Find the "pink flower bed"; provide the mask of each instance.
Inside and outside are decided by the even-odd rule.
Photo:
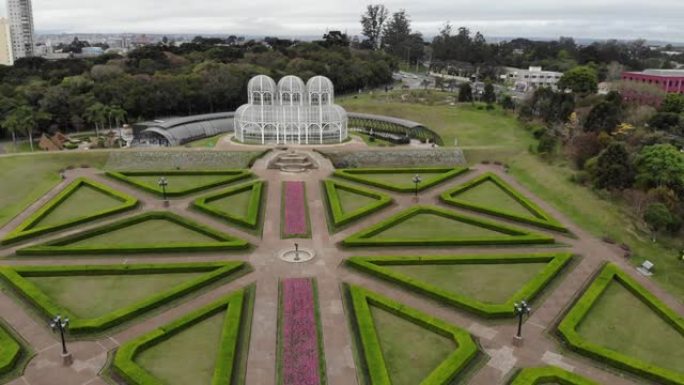
[[[317,323],[315,313],[313,282],[309,279],[287,279],[282,282],[282,357],[282,385],[320,385],[319,354],[317,335]]]
[[[284,234],[289,236],[296,235],[306,235],[308,232],[307,214],[305,198],[305,182],[285,182],[284,192],[285,196],[283,202],[284,206]]]

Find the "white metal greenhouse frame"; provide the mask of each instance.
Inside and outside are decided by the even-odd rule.
[[[321,76],[312,77],[306,84],[297,76],[285,76],[276,84],[274,80],[264,75],[257,75],[248,82],[248,104],[241,106],[235,113],[235,135],[238,140],[245,143],[310,144],[340,143],[348,137],[348,120],[346,111],[334,103],[334,86],[328,78]]]

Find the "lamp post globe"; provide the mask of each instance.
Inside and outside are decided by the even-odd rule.
[[[516,339],[522,339],[522,325],[523,317],[531,312],[532,309],[524,299],[520,303],[516,302],[514,304],[514,310],[515,314],[518,318],[518,327],[516,337]]]

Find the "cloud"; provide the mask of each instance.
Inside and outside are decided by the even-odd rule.
[[[341,29],[353,34],[359,33],[359,18],[369,0],[299,0],[292,2],[273,0],[228,1],[224,0],[118,0],[114,1],[96,0],[33,0],[35,25],[38,31],[82,32],[199,33],[253,34],[258,35],[322,35],[326,29]],[[640,0],[575,0],[571,2],[542,0],[491,0],[486,3],[480,0],[394,0],[383,2],[392,11],[406,9],[413,21],[414,28],[427,36],[433,36],[448,19],[456,26],[464,25],[490,36],[519,36],[552,37],[562,36],[612,38],[639,38],[684,40],[684,3],[680,0],[658,0],[645,3]],[[0,13],[4,13],[5,2],[0,0]]]

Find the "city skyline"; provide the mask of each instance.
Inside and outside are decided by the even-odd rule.
[[[298,7],[284,6],[274,0],[258,0],[243,5],[214,0],[202,0],[192,9],[187,9],[187,1],[168,0],[161,9],[154,0],[124,0],[114,3],[95,3],[72,0],[33,0],[33,9],[37,33],[135,33],[273,35],[291,37],[322,35],[326,30],[343,30],[352,35],[360,34],[359,19],[367,4],[367,0],[335,1],[322,5],[311,0],[301,0]],[[644,6],[643,2],[607,0],[599,1],[577,0],[568,5],[531,0],[522,0],[513,4],[497,0],[487,6],[469,1],[426,0],[419,3],[410,3],[404,0],[383,1],[391,12],[406,9],[412,20],[413,28],[428,37],[435,35],[447,20],[454,26],[466,26],[487,36],[514,36],[544,38],[556,38],[563,35],[581,38],[607,39],[611,38],[628,39],[642,38],[661,41],[684,42],[684,27],[680,24],[684,16],[684,4],[677,0],[660,0]],[[0,2],[0,16],[7,15],[6,2]]]

